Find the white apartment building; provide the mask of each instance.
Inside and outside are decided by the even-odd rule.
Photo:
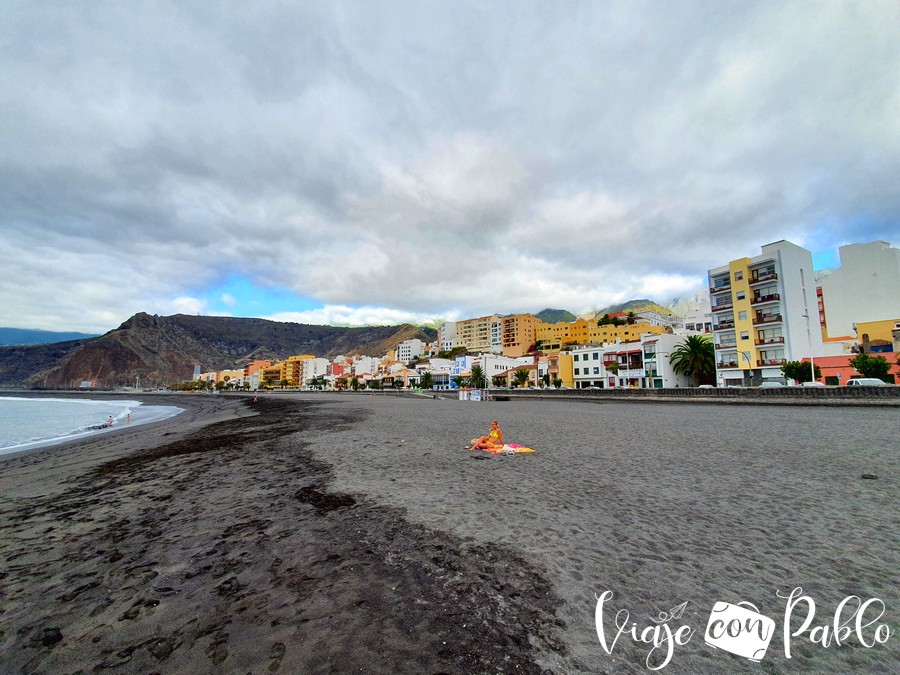
[[[654,326],[660,326],[673,328],[680,323],[679,318],[671,314],[665,314],[651,310],[642,310],[635,313],[635,318],[639,321],[644,321]]]
[[[444,322],[438,329],[436,342],[438,346],[438,351],[449,351],[456,347],[456,322]]]
[[[416,357],[422,355],[425,351],[426,343],[419,339],[415,338],[414,339],[406,340],[400,343],[396,349],[396,356],[397,360],[407,363]]]
[[[813,356],[821,356],[823,348],[818,319],[818,308],[811,252],[784,240],[762,246],[761,254],[752,258],[740,258],[708,271],[718,382],[725,385],[742,385],[757,384],[762,380],[784,381],[781,366],[787,361],[796,361]]]
[[[618,387],[659,388],[688,387],[692,385],[691,378],[676,374],[670,363],[669,356],[684,339],[684,336],[668,334],[644,334],[639,341],[608,343],[578,347],[571,350],[573,358],[573,375],[576,388],[614,388]],[[613,362],[617,365],[615,372],[608,368]]]
[[[713,327],[713,323],[710,302],[707,298],[700,301],[700,307],[696,310],[687,313],[679,323],[673,327],[675,334],[685,335],[701,333],[712,333]]]
[[[530,365],[533,361],[533,357],[521,358],[511,358],[496,354],[483,354],[478,356],[472,361],[472,365],[479,365],[483,370],[488,383],[488,388],[493,386],[492,378],[501,374],[509,370],[513,370],[525,364]]]
[[[302,362],[302,368],[300,381],[302,385],[315,378],[320,377],[325,375],[329,364],[329,360],[325,358],[318,357],[310,359],[307,359]]]
[[[352,363],[352,371],[354,376],[359,376],[365,374],[375,375],[378,371],[382,361],[382,359],[368,356],[361,356]]]
[[[900,249],[891,247],[887,241],[845,245],[839,248],[841,267],[822,279],[821,284],[826,330],[829,338],[848,337],[857,337],[854,332],[855,324],[860,323],[894,319],[900,316]]]

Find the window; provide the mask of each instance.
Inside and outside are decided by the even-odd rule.
[[[738,315],[738,319],[742,321],[747,319],[747,312],[745,311],[740,311]]]
[[[747,331],[741,331],[740,338],[742,340],[748,340],[749,338],[749,332]]]
[[[580,373],[579,368],[574,368],[574,375],[579,375]]]
[[[735,280],[735,281],[739,281],[743,279],[743,273],[742,271],[740,272],[735,272],[734,276]]]
[[[594,352],[592,357],[594,361],[595,360],[599,360],[599,354],[598,352]]]
[[[736,293],[736,296],[737,300],[741,300],[745,299],[745,293],[744,291],[740,291]]]
[[[575,354],[573,360],[574,362],[578,362],[579,360],[579,355],[577,354]],[[576,373],[577,375],[577,371],[576,369]]]
[[[594,367],[593,370],[593,374],[598,375],[600,371],[599,367]]]

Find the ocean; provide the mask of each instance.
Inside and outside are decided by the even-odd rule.
[[[0,396],[0,455],[36,447],[45,446],[79,437],[108,431],[126,424],[137,424],[160,420],[179,413],[182,409],[172,406],[142,406],[141,402],[133,400],[94,400],[11,397]],[[111,427],[107,425],[110,417],[113,421]]]

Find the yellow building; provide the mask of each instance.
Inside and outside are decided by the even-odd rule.
[[[537,340],[536,331],[543,322],[530,314],[521,314],[501,318],[501,343],[503,356],[514,358],[526,355]]]
[[[499,315],[494,315],[479,317],[456,322],[456,329],[455,346],[464,347],[471,353],[491,353],[491,326],[499,321]]]
[[[575,344],[587,344],[592,323],[596,327],[596,321],[589,322],[583,319],[578,319],[573,322],[561,322],[553,324],[541,323],[536,330],[536,339],[541,342],[541,350],[545,352],[557,352],[565,346]]]
[[[630,325],[619,326],[609,325],[598,326],[596,320],[587,321],[582,318],[574,322],[562,322],[554,324],[541,324],[536,330],[537,340],[541,341],[541,351],[548,353],[555,353],[567,346],[577,345],[600,344],[607,342],[614,342],[618,339],[623,342],[637,340],[643,334],[664,334],[669,331],[663,326],[652,325],[648,322],[643,321]]]
[[[261,369],[261,378],[267,381],[270,386],[280,386],[282,382],[286,381],[288,387],[299,387],[302,383],[303,361],[315,358],[314,355],[297,355],[288,357],[285,361],[276,363]]]
[[[856,324],[856,334],[860,343],[862,343],[863,337],[866,334],[870,343],[875,340],[881,340],[891,342],[894,340],[894,333],[900,325],[900,318],[897,318],[889,320],[862,322]]]

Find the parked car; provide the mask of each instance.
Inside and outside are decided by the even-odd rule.
[[[885,382],[877,378],[870,378],[863,377],[859,378],[853,378],[847,381],[846,386],[889,386]]]
[[[777,381],[765,381],[760,384],[760,388],[780,388],[786,386],[782,383]]]
[[[801,386],[806,387],[823,387],[827,386],[823,383],[818,381],[812,381],[808,382],[804,382]]]

